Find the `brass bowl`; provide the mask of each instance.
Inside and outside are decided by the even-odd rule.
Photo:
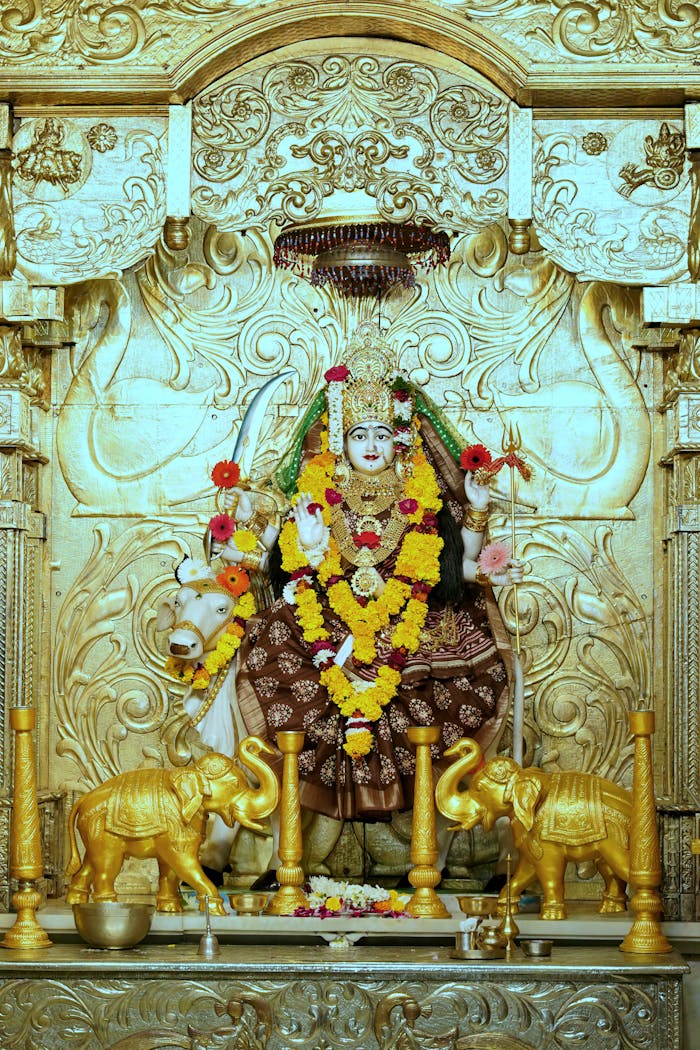
[[[268,894],[263,892],[247,891],[229,894],[230,903],[238,915],[259,915],[265,907],[268,898]]]
[[[488,917],[495,915],[498,903],[498,894],[489,894],[471,895],[458,895],[457,898],[461,911],[466,915]]]
[[[521,940],[519,943],[521,949],[526,956],[539,958],[551,956],[553,941],[548,939],[530,939],[528,940]]]
[[[95,947],[109,949],[121,949],[133,947],[142,941],[149,931],[154,908],[152,904],[103,901],[73,904],[73,915],[77,931],[83,940]]]

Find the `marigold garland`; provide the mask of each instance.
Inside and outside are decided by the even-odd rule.
[[[400,543],[395,572],[379,596],[360,602],[344,577],[339,549],[331,534],[324,557],[315,571],[308,565],[309,557],[299,542],[296,522],[291,516],[282,529],[279,539],[283,569],[294,578],[284,596],[295,605],[295,615],[307,644],[323,643],[316,654],[321,669],[320,680],[345,719],[361,716],[368,722],[376,722],[387,704],[396,696],[406,656],[416,652],[428,612],[427,599],[431,588],[440,580],[439,557],[444,543],[437,533],[436,515],[442,505],[436,474],[422,451],[420,437],[416,436],[404,497],[407,529]],[[313,584],[314,572],[321,588],[326,588],[328,604],[354,637],[353,659],[368,666],[377,658],[377,634],[393,623],[391,638],[392,652],[386,665],[380,667],[373,682],[354,684],[334,661],[337,649],[328,639],[320,596]],[[331,508],[342,499],[332,483],[337,460],[327,449],[327,432],[322,432],[322,453],[311,459],[298,479],[296,501],[300,493],[307,493],[320,508],[325,524],[331,524]],[[374,743],[368,730],[346,731],[344,749],[353,759],[368,753]]]
[[[227,667],[240,646],[245,631],[244,624],[256,611],[255,600],[250,592],[246,591],[237,602],[232,612],[233,618],[227,625],[220,636],[214,649],[206,654],[201,663],[170,657],[166,660],[165,672],[197,690],[202,690],[208,687],[213,676]]]

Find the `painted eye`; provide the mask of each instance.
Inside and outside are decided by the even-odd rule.
[[[226,615],[228,608],[227,606],[220,606],[217,611],[219,615]]]

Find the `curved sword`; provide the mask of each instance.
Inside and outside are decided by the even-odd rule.
[[[293,369],[288,369],[268,380],[256,393],[247,409],[239,430],[231,459],[240,466],[242,477],[249,477],[252,468],[260,433],[268,406],[273,395],[277,389],[285,379],[295,374]]]

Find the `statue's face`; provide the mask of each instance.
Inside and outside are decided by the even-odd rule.
[[[395,456],[393,431],[388,425],[375,421],[367,421],[353,426],[347,432],[345,438],[345,447],[348,460],[355,470],[366,475],[376,475],[391,465]]]

